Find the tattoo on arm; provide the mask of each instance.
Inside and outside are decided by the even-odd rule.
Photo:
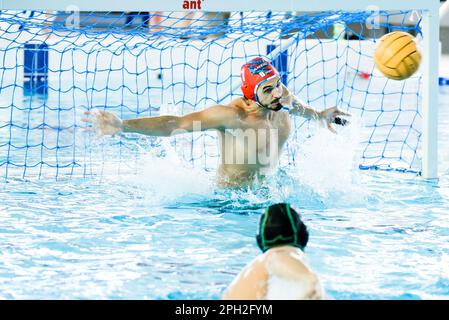
[[[309,106],[301,102],[300,100],[293,96],[292,103],[291,102],[292,108],[291,113],[295,115],[299,115],[304,117],[308,119],[312,119],[316,120],[319,119],[319,113],[313,109]]]
[[[299,104],[299,101],[297,99],[293,99],[292,103],[292,107],[297,110],[304,107],[303,106],[300,102]]]

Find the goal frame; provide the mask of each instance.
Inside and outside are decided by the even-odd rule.
[[[245,1],[237,0],[222,1],[218,0],[194,0],[201,1],[201,11],[217,12],[226,11],[297,11],[306,12],[329,11],[346,11],[373,10],[373,6],[379,10],[395,11],[400,10],[423,10],[422,23],[424,36],[423,47],[425,51],[422,62],[423,77],[422,102],[423,121],[422,144],[422,163],[421,174],[423,178],[428,179],[438,178],[438,106],[439,46],[439,18],[440,0],[416,0],[412,1],[404,0],[347,0],[343,1],[329,0],[318,0],[314,1],[300,0],[249,0]],[[32,0],[0,0],[0,9],[5,10],[29,10],[72,11],[75,7],[82,11],[192,11],[183,9],[183,0],[171,0],[167,1],[153,0],[127,0],[125,7],[117,1],[97,0],[47,0],[43,2]]]

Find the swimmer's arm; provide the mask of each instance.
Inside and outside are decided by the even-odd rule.
[[[170,136],[187,132],[202,131],[211,129],[215,129],[219,130],[234,127],[238,119],[237,114],[232,107],[220,105],[216,105],[201,111],[188,114],[184,116],[163,116],[123,120],[122,125],[122,132],[130,132],[153,136]]]
[[[292,109],[288,110],[290,114],[303,117],[309,120],[321,120],[324,116],[319,112],[315,110],[314,109],[303,102],[296,97],[292,95],[292,104],[291,102]]]
[[[321,119],[321,114],[310,106],[305,103],[289,92],[288,88],[282,84],[283,90],[282,98],[287,104],[291,105],[291,109],[288,110],[290,114],[303,117],[307,119],[311,119],[316,120]]]
[[[265,299],[267,290],[268,274],[264,263],[260,255],[244,268],[236,277],[223,294],[222,299],[225,300],[256,300]]]
[[[290,94],[288,89],[283,85],[283,89],[282,100],[284,100],[284,103],[291,105],[291,109],[289,109],[289,113],[293,115],[298,115],[310,120],[323,120],[326,124],[329,130],[334,133],[338,132],[333,128],[332,124],[336,124],[344,126],[350,123],[348,121],[339,117],[340,116],[351,116],[351,114],[342,111],[335,107],[328,108],[320,112],[317,111],[312,108],[292,94]]]

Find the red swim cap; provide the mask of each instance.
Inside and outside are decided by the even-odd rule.
[[[256,57],[247,63],[242,66],[241,71],[241,78],[242,84],[241,88],[244,95],[247,98],[258,102],[258,98],[256,93],[258,88],[262,83],[267,81],[273,77],[277,75],[277,71],[271,64],[268,60],[260,57]]]

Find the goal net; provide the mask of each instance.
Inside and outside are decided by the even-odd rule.
[[[311,13],[291,12],[104,12],[23,11],[3,10],[0,17],[0,175],[4,177],[51,177],[84,176],[121,172],[132,167],[143,153],[151,152],[160,158],[173,151],[186,165],[214,169],[219,157],[216,134],[211,131],[191,133],[164,138],[150,137],[134,134],[121,134],[102,140],[81,121],[84,112],[96,108],[112,112],[125,119],[166,114],[182,115],[219,103],[226,103],[240,95],[240,66],[255,56],[265,56],[272,60],[290,91],[317,110],[335,106],[361,119],[362,129],[358,158],[359,168],[417,172],[421,171],[422,101],[422,70],[405,81],[388,80],[375,69],[373,59],[376,43],[383,34],[393,31],[404,31],[416,36],[418,42],[426,36],[421,27],[421,11],[329,11]],[[292,117],[292,134],[283,153],[282,164],[294,165],[300,154],[297,146],[314,134],[314,126],[301,117]]]

